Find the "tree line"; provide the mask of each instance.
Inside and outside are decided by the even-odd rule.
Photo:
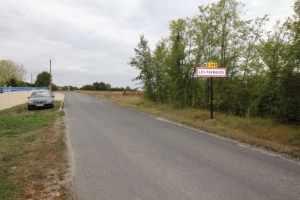
[[[220,0],[215,3],[199,6],[199,14],[192,18],[180,19],[171,21],[169,25],[169,36],[158,41],[154,50],[151,50],[144,35],[140,36],[139,42],[134,50],[135,56],[131,58],[129,64],[141,71],[135,79],[143,85],[145,98],[153,101],[170,103],[176,108],[191,107],[209,109],[210,91],[209,78],[196,78],[195,73],[196,68],[208,62],[217,62],[220,68],[227,68],[227,78],[214,78],[214,106],[215,110],[244,117],[256,116],[272,118],[284,123],[300,124],[300,51],[300,1],[296,0],[294,4],[294,15],[288,18],[283,22],[278,21],[271,32],[265,31],[264,26],[268,21],[267,15],[250,20],[241,19],[244,4],[235,0]]]
[[[8,60],[0,60],[0,86],[22,87],[42,87],[49,86],[50,84],[50,73],[43,71],[44,72],[38,74],[34,83],[31,83],[25,82],[27,71],[24,67],[23,65],[19,65],[16,63],[12,61],[7,59]],[[59,88],[54,84],[52,82],[51,86],[53,91],[57,90]]]
[[[125,87],[111,87],[111,85],[103,82],[95,82],[91,85],[85,85],[79,89],[81,90],[98,91],[129,91],[138,90],[136,89],[132,89],[128,86],[124,88]]]
[[[50,73],[46,71],[44,71],[38,74],[34,83],[31,83],[25,82],[27,71],[24,67],[23,65],[19,65],[16,63],[10,60],[0,60],[0,86],[24,87],[30,87],[49,86],[50,84]],[[128,86],[124,88],[124,87],[118,88],[120,87],[111,87],[111,85],[103,82],[96,82],[91,85],[84,85],[83,87],[79,88],[72,86],[64,86],[60,87],[53,83],[51,83],[51,85],[52,91],[63,90],[63,91],[68,90],[82,90],[105,91],[130,91],[135,90],[137,89],[132,89]]]

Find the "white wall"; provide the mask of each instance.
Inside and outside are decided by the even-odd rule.
[[[27,97],[29,97],[31,95],[32,91],[24,91],[20,92],[8,92],[0,93],[0,110],[6,109],[17,105],[26,103],[28,99]]]

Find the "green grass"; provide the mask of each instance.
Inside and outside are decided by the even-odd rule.
[[[42,111],[38,111],[34,114],[21,114],[18,116],[0,116],[1,120],[0,125],[1,129],[0,130],[0,137],[7,135],[16,135],[38,129],[44,127],[48,127],[53,124],[54,120],[53,116],[49,115],[51,114],[47,114],[45,115]]]
[[[24,139],[24,141],[29,143],[37,139],[38,137],[39,136],[34,134],[32,135],[26,136]]]
[[[61,102],[57,101],[54,109],[39,109],[28,111],[26,104],[21,105],[0,111],[0,199],[41,199],[42,196],[52,199],[66,199],[66,188],[62,185],[56,189],[52,190],[52,193],[47,193],[46,190],[50,182],[57,182],[62,179],[67,171],[67,160],[66,153],[65,136],[64,132],[65,128],[63,121],[64,111],[58,111]],[[55,196],[58,191],[62,194],[59,197]]]
[[[14,191],[16,191],[20,190],[20,186],[13,183],[14,182],[9,181],[3,182],[1,180],[0,185],[0,189],[1,193],[0,198],[4,200],[7,199],[11,199],[12,196],[18,197],[14,195]]]

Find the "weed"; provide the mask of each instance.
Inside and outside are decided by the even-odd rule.
[[[15,154],[13,153],[9,153],[5,154],[1,160],[1,161],[5,162],[9,162],[12,161],[15,156]]]
[[[9,181],[3,182],[1,180],[0,185],[0,191],[1,191],[0,195],[0,199],[4,200],[8,199],[6,200],[12,199],[12,197],[17,197],[13,194],[15,194],[15,191],[20,189],[20,186],[13,183],[14,182]]]
[[[65,112],[62,110],[60,111],[59,112],[59,116],[61,117],[65,116]]]
[[[37,139],[38,136],[36,135],[30,135],[24,138],[25,142],[31,142]]]

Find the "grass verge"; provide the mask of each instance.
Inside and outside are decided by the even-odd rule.
[[[40,109],[28,111],[26,103],[22,105],[0,111],[0,199],[6,200],[11,199],[66,199],[67,191],[64,180],[68,167],[68,162],[66,153],[67,149],[65,142],[65,134],[64,111],[58,111],[61,102],[56,100],[54,109]]]
[[[148,101],[142,98],[140,92],[110,92],[88,91],[80,91],[80,92],[104,99],[125,107],[144,112],[170,120],[201,130],[216,134],[223,137],[235,140],[255,146],[264,148],[272,151],[289,155],[297,159],[300,159],[300,128],[286,125],[279,124],[270,119],[258,118],[243,118],[218,112],[214,112],[214,116],[215,120],[209,120],[210,116],[210,112],[208,110],[194,109],[174,109],[169,104],[157,103]]]

